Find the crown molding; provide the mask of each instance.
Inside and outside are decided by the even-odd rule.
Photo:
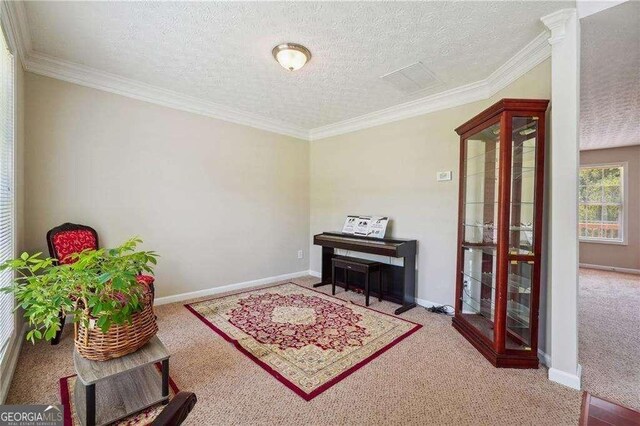
[[[318,140],[405,119],[489,98],[551,56],[551,49],[547,41],[549,34],[545,31],[539,35],[488,77],[482,80],[445,91],[378,111],[310,130],[310,140]]]
[[[27,71],[73,83],[180,110],[211,117],[234,123],[289,136],[308,141],[308,131],[285,123],[242,111],[236,110],[208,101],[119,76],[36,52],[32,52],[26,56],[24,66]]]
[[[549,32],[543,32],[488,77],[482,80],[343,121],[311,129],[307,129],[258,115],[237,110],[212,102],[113,74],[37,52],[33,50],[28,28],[27,17],[23,2],[17,2],[1,0],[3,22],[8,22],[9,39],[14,43],[23,67],[26,71],[88,87],[172,108],[309,141],[322,139],[405,119],[489,98],[551,56],[551,49],[548,42]],[[575,9],[565,9],[542,18],[546,26],[554,31],[550,25],[567,21],[552,16],[565,16],[566,11],[575,13]],[[549,26],[545,21],[549,17]]]
[[[568,20],[577,15],[576,9],[571,8],[569,9],[562,9],[541,18],[541,20],[546,27],[550,30],[551,34],[548,40],[549,44],[554,44],[563,40],[566,35],[566,24]]]
[[[489,76],[486,80],[490,88],[490,97],[506,87],[527,73],[542,62],[551,57],[551,48],[548,43],[549,32],[542,32],[528,44]]]
[[[31,49],[31,40],[28,29],[26,14],[23,3],[16,1],[6,1],[4,0],[0,2],[0,15],[4,27],[7,31],[7,35],[11,50],[17,53],[22,65],[27,54]]]

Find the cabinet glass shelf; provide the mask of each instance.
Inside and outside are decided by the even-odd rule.
[[[470,242],[463,241],[461,245],[463,249],[470,250],[480,250],[488,254],[495,255],[497,250],[497,245],[489,242],[480,243]],[[509,247],[509,256],[533,256],[534,252],[530,248],[526,247]]]
[[[495,159],[495,154],[499,151],[496,149],[495,149],[490,150],[490,151],[478,154],[474,156],[464,159],[465,163],[469,163],[469,162],[489,156]],[[533,146],[528,146],[520,144],[523,148],[522,154],[523,153],[524,154],[535,153],[535,147]],[[492,161],[490,162],[494,162],[496,161]],[[490,161],[485,161],[488,162]]]
[[[507,311],[508,328],[516,328],[529,329],[529,310],[524,306],[512,301],[508,302],[509,307]],[[473,310],[478,312],[478,314],[490,320],[492,319],[485,314],[481,312],[492,312],[495,308],[495,304],[489,299],[482,299],[479,301],[473,298],[469,297],[462,299],[463,303]]]
[[[497,205],[499,203],[496,201],[470,201],[472,202],[467,201],[466,203],[465,201],[465,205],[480,205],[493,204]],[[536,203],[532,202],[521,202],[517,203],[510,203],[513,205],[519,204],[520,205],[533,205]]]
[[[507,279],[508,284],[507,289],[509,293],[524,294],[531,294],[531,284],[530,279],[513,274],[510,274]],[[489,272],[483,273],[481,280],[462,271],[463,276],[485,286],[495,289],[495,284],[493,281],[494,274]]]
[[[522,179],[532,178],[535,171],[535,167],[523,167],[513,178],[517,180]],[[469,178],[484,177],[487,173],[494,174],[489,171],[481,171],[472,173],[467,175],[466,173],[463,177],[467,179]],[[493,177],[490,179],[497,181],[499,177]],[[497,173],[497,169],[495,172]]]

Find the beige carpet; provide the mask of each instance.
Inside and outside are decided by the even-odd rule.
[[[585,269],[580,270],[579,317],[579,358],[582,366],[583,388],[596,396],[640,410],[640,276]]]
[[[468,425],[576,425],[580,415],[581,393],[548,381],[546,369],[532,370],[495,369],[460,335],[452,328],[450,318],[426,312],[423,308],[415,308],[402,316],[425,326],[364,367],[309,402],[305,401],[216,334],[180,304],[160,306],[157,310],[160,331],[159,335],[171,352],[171,375],[180,389],[194,391],[199,400],[186,425],[358,425],[443,424]],[[71,327],[58,347],[52,347],[44,343],[24,345],[7,403],[50,403],[58,401],[58,377],[73,374]],[[387,302],[372,301],[371,307],[389,313],[398,306]],[[363,296],[348,292],[346,297],[362,304]],[[318,280],[309,277],[294,281],[308,285]],[[326,292],[330,291],[329,286],[321,288]]]

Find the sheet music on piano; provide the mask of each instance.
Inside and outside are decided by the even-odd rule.
[[[389,220],[388,217],[374,216],[371,221],[369,227],[370,225],[370,232],[369,236],[376,238],[384,238],[386,233],[387,225]]]
[[[346,234],[384,239],[389,218],[384,216],[361,216],[349,215],[346,219],[342,231],[342,233]]]
[[[351,216],[351,215],[346,218],[342,231],[342,233],[349,234],[354,234],[355,232],[355,226],[357,222],[358,218],[358,216]]]

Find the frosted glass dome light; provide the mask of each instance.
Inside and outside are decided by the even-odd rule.
[[[293,43],[284,43],[273,48],[272,53],[277,62],[284,68],[290,71],[295,71],[303,67],[311,58],[311,53],[307,48],[301,45]]]

